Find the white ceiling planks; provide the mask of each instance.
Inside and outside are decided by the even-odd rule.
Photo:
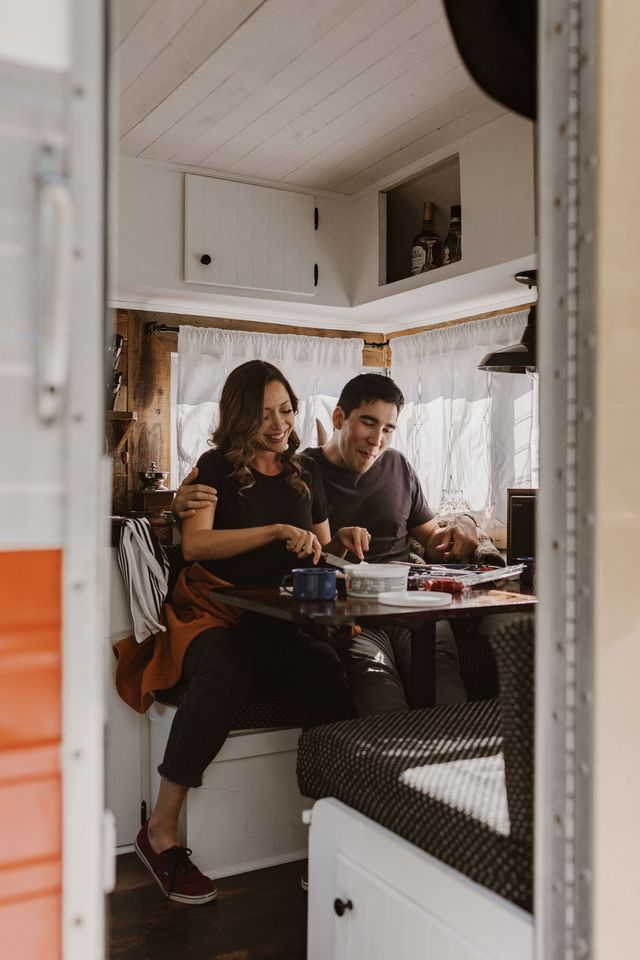
[[[218,50],[266,0],[201,0],[193,16],[184,16],[182,25],[169,42],[125,90],[121,87],[120,104],[120,131],[123,138],[146,120],[205,64],[213,58]],[[129,60],[137,61],[136,46],[123,41],[118,50],[120,75],[129,75]],[[163,111],[166,124],[173,125],[177,115],[174,110]],[[157,15],[160,9],[160,0],[154,0],[153,6],[148,12],[149,19]],[[183,13],[188,9],[181,1],[174,4],[175,9]],[[143,137],[137,139],[143,149],[147,144]],[[137,153],[134,140],[134,148],[123,152]]]
[[[417,60],[427,50],[444,43],[442,25],[420,31],[407,13],[414,13],[416,4],[412,3],[408,9],[403,11],[390,22],[384,22],[376,29],[372,29],[371,21],[363,22],[362,29],[370,31],[356,46],[350,48],[304,84],[293,87],[294,92],[257,121],[247,126],[240,135],[204,159],[204,165],[226,169],[230,167],[246,175],[263,176],[259,171],[332,121],[371,94],[382,90],[389,82],[415,65]]]
[[[118,45],[126,38],[135,25],[155,0],[117,0],[115,7],[115,23]]]
[[[222,120],[245,103],[251,95],[263,90],[301,52],[311,48],[325,29],[343,16],[344,9],[362,4],[363,0],[292,0],[268,0],[238,34],[225,43],[216,57],[199,72],[197,94],[180,117],[176,116],[175,124],[139,153],[145,158],[165,160],[174,159],[203,133],[213,129]],[[390,0],[395,4],[406,4],[408,0]]]
[[[121,92],[125,92],[137,78],[162,52],[203,4],[203,0],[180,0],[180,4],[172,0],[156,0],[140,18],[122,41],[118,49],[119,63],[119,80]]]
[[[426,8],[424,1],[391,0],[383,6],[374,0],[359,1],[350,14],[337,22],[321,36],[316,36],[311,46],[304,50],[267,84],[209,131],[175,157],[178,162],[202,164],[211,168],[231,169],[252,151],[276,135],[280,138],[282,152],[287,149],[285,130],[290,123],[306,115],[325,99],[382,59],[391,50],[397,50],[420,29],[421,16],[416,24],[416,5]]]
[[[504,112],[477,89],[461,65],[439,0],[156,0],[120,0],[119,48],[121,92],[121,151],[126,154],[250,178],[258,178],[352,194],[405,165],[492,120]]]
[[[491,122],[506,113],[503,108],[483,95],[480,90],[468,87],[462,91],[394,130],[324,173],[315,185],[317,189],[329,189],[351,195],[394,174],[398,170]],[[371,162],[372,155],[380,158]],[[355,174],[350,173],[354,169],[359,171]]]
[[[416,98],[420,105],[431,106],[438,97],[458,91],[467,80],[453,49],[447,47],[436,52],[429,60],[430,79],[423,90],[419,88],[425,77],[425,65],[411,55],[407,58],[395,56],[388,62],[377,64],[367,73],[373,75],[357,78],[314,111],[310,112],[296,123],[294,143],[290,146],[288,140],[284,150],[277,150],[279,138],[275,138],[259,149],[262,161],[272,156],[270,162],[246,166],[243,160],[236,166],[239,172],[276,180],[287,180],[294,174],[302,176],[297,182],[308,182],[307,177],[314,174],[308,168],[335,162],[336,157],[345,157],[345,151],[353,152],[364,143],[373,141],[378,135],[398,126],[407,118],[416,116]],[[420,45],[415,41],[407,45],[408,50]],[[384,75],[384,80],[378,75],[381,71]]]

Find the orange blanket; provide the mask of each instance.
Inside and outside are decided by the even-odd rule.
[[[120,697],[137,712],[144,713],[153,701],[153,691],[171,688],[180,679],[184,655],[190,643],[197,635],[213,627],[231,627],[238,621],[239,610],[208,600],[212,588],[229,585],[210,573],[196,562],[181,572],[172,595],[172,601],[163,605],[161,619],[167,630],[149,637],[140,644],[131,636],[114,644],[113,651],[117,659],[115,682]]]

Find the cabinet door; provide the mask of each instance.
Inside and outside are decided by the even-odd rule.
[[[432,914],[378,876],[368,871],[344,855],[338,855],[336,865],[336,900],[353,904],[339,917],[334,907],[335,943],[334,960],[444,960],[486,960],[486,954],[461,938]]]
[[[195,283],[309,295],[314,293],[314,197],[304,194],[199,176],[185,175],[185,281]]]

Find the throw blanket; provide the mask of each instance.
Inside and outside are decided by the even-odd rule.
[[[208,598],[212,588],[229,585],[210,573],[197,562],[181,571],[169,602],[164,603],[160,612],[160,630],[139,643],[131,636],[114,644],[113,651],[117,659],[115,682],[120,697],[137,712],[144,713],[153,702],[155,690],[165,690],[175,685],[181,677],[183,659],[190,642],[201,633],[213,627],[232,627],[238,620],[240,611]]]
[[[168,589],[168,580],[169,562],[163,550],[152,531],[148,518],[128,518],[123,521],[120,536],[118,562],[129,597],[129,605],[133,623],[135,639],[141,644],[147,637],[166,628],[159,622],[160,611]]]

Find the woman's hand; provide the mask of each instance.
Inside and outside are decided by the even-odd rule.
[[[172,505],[172,512],[175,518],[184,519],[194,516],[198,510],[215,505],[217,501],[217,492],[215,488],[201,484],[193,484],[199,470],[195,466],[182,482],[175,495]]]
[[[284,541],[288,550],[300,558],[312,556],[314,565],[318,563],[322,552],[322,548],[320,542],[313,532],[287,524],[276,524],[276,539]]]
[[[369,549],[371,538],[369,531],[365,528],[354,526],[340,528],[334,535],[331,540],[325,547],[326,552],[342,557],[349,552],[353,554],[360,560],[364,560],[364,555]]]

